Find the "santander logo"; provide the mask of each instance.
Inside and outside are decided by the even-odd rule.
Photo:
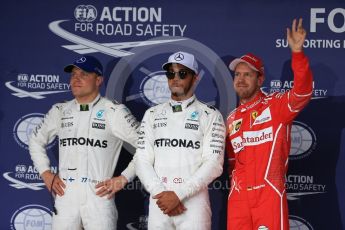
[[[238,137],[232,139],[231,141],[233,149],[235,153],[239,152],[245,146],[253,146],[261,144],[273,140],[273,136],[272,127],[269,127],[264,129],[255,131],[251,131],[243,132],[243,137],[238,136]]]

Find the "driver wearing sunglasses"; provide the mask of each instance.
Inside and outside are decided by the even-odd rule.
[[[186,78],[187,76],[188,78],[188,74],[190,74],[194,76],[196,74],[192,71],[187,69],[181,69],[176,72],[172,71],[173,70],[168,70],[166,73],[167,78],[170,80],[174,79],[176,75],[182,80]],[[178,65],[180,64],[176,64],[174,65]],[[180,66],[182,66],[181,64]]]
[[[178,52],[172,57],[170,57],[168,62],[164,64],[162,68],[166,71],[166,75],[168,79],[168,83],[171,93],[171,97],[174,101],[179,102],[186,100],[192,97],[194,93],[194,89],[193,87],[198,79],[197,70],[198,66],[193,55],[186,53],[182,52]]]
[[[222,116],[218,110],[201,102],[195,97],[194,92],[198,76],[198,65],[193,55],[185,52],[178,52],[171,55],[168,60],[162,67],[166,72],[168,85],[171,92],[171,100],[148,109],[145,114],[141,124],[138,141],[138,147],[135,156],[136,173],[150,195],[148,229],[184,229],[211,230],[211,211],[208,190],[208,185],[222,173],[224,147],[225,127]]]

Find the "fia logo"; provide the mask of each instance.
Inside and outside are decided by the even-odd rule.
[[[74,14],[75,18],[80,22],[90,22],[94,21],[97,17],[97,11],[95,7],[91,5],[78,5],[75,9]]]

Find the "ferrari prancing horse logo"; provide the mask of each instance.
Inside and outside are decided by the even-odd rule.
[[[253,111],[251,114],[251,118],[254,120],[257,118],[258,114],[258,112],[257,111]]]

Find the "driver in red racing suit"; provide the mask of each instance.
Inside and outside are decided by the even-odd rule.
[[[260,90],[264,80],[263,62],[253,54],[247,54],[231,62],[229,68],[234,71],[234,88],[240,99],[240,105],[227,117],[227,147],[230,169],[234,166],[232,173],[230,194],[228,200],[228,230],[251,229],[270,230],[289,229],[288,212],[285,185],[285,175],[287,171],[289,153],[291,141],[290,136],[292,121],[310,100],[312,93],[312,75],[307,58],[302,51],[302,46],[305,39],[306,33],[302,26],[302,18],[298,23],[294,20],[292,26],[292,30],[288,29],[287,34],[289,45],[292,51],[292,67],[294,75],[294,87],[287,93],[275,93],[267,95]]]

